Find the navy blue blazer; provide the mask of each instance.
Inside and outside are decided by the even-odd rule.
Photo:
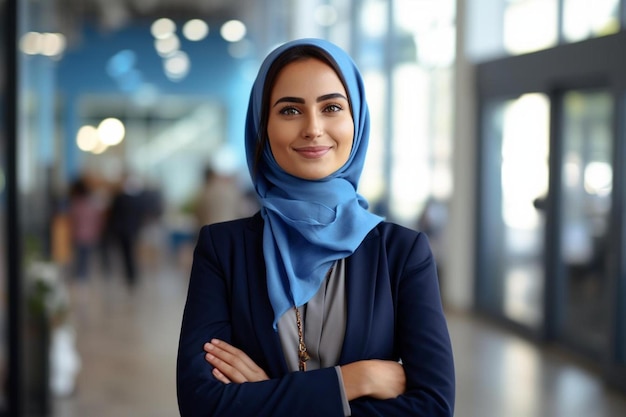
[[[181,330],[177,362],[177,394],[181,416],[232,416],[241,417],[344,416],[338,376],[334,367],[297,373],[288,371],[277,332],[273,328],[273,311],[268,298],[262,244],[263,218],[257,213],[254,217],[205,226],[201,229],[196,246]],[[441,302],[435,264],[427,238],[424,234],[385,221],[370,232],[356,251],[346,260],[347,325],[339,365],[366,359],[401,360],[406,374],[406,392],[395,399],[381,400],[365,397],[350,402],[352,416],[453,416],[455,385],[452,349]],[[203,344],[214,338],[225,340],[247,353],[271,377],[267,381],[238,384],[223,384],[212,376],[212,366],[204,360]]]

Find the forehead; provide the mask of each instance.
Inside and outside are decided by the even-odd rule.
[[[272,95],[283,93],[287,91],[299,91],[303,93],[323,90],[327,92],[341,92],[345,94],[346,92],[340,78],[332,67],[326,63],[316,58],[307,58],[294,61],[289,63],[279,72],[272,89]]]

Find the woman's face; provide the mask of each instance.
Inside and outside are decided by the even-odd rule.
[[[311,58],[290,63],[279,73],[271,93],[267,134],[271,151],[276,161],[287,173],[303,179],[314,180],[324,178],[341,168],[348,160],[353,142],[354,126],[346,91],[338,76],[330,66],[316,59]]]

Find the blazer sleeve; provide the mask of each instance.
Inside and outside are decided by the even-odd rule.
[[[405,371],[406,379],[406,392],[395,399],[387,400],[378,400],[370,398],[360,398],[350,402],[353,417],[380,416],[450,417],[454,414],[455,391],[455,376],[451,343],[441,301],[435,262],[426,235],[412,233],[390,239],[389,246],[393,246],[394,250],[387,250],[387,259],[394,301],[396,346]],[[399,246],[406,246],[409,250],[395,249]]]
[[[262,382],[224,384],[212,376],[212,367],[204,358],[203,344],[215,337],[232,343],[231,322],[231,278],[223,271],[229,268],[226,264],[236,262],[245,263],[243,255],[238,255],[237,250],[241,251],[242,241],[234,245],[232,257],[238,257],[242,259],[222,259],[217,256],[216,247],[220,247],[221,254],[225,245],[233,244],[220,237],[209,226],[202,228],[195,250],[186,303],[183,314],[176,369],[177,395],[181,417],[202,416],[238,417],[289,416],[344,416],[338,377],[334,367],[307,372],[294,372]],[[245,352],[252,357],[259,356],[261,352]],[[250,308],[244,305],[236,308]]]

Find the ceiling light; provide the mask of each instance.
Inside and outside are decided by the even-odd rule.
[[[109,146],[113,146],[119,144],[123,139],[125,135],[125,128],[123,123],[119,119],[113,118],[105,118],[98,126],[98,136],[103,143]]]
[[[29,55],[34,55],[39,54],[41,50],[42,38],[41,34],[37,32],[28,32],[21,37],[20,44],[20,49],[25,53]]]
[[[185,52],[181,51],[177,51],[176,53],[169,57],[165,60],[164,65],[165,72],[168,78],[172,80],[179,80],[185,77],[189,71],[190,67],[190,61],[188,56]]]
[[[170,35],[164,38],[160,38],[155,40],[155,48],[160,56],[164,57],[172,54],[176,52],[180,47],[180,41],[178,37],[174,34],[170,34]]]
[[[78,131],[76,141],[78,148],[83,151],[89,152],[96,148],[99,142],[97,130],[94,126],[88,125],[83,125]]]
[[[173,34],[176,30],[176,25],[171,19],[167,18],[160,18],[153,22],[151,26],[151,32],[154,37],[158,39],[164,38],[169,36]]]
[[[247,31],[245,24],[238,20],[231,20],[224,23],[221,28],[220,31],[221,36],[228,42],[237,42],[241,40],[245,37]]]
[[[209,27],[205,21],[198,19],[193,19],[186,22],[183,27],[182,30],[183,35],[190,41],[199,41],[203,39],[208,35],[209,31]]]
[[[66,40],[64,35],[59,33],[44,33],[42,36],[42,45],[41,54],[45,56],[51,57],[61,55],[65,49],[66,44]]]

